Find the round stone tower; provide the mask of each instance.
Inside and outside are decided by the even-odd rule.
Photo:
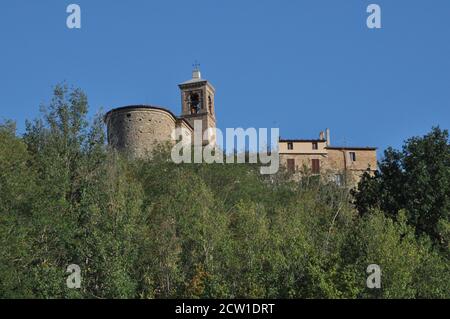
[[[136,105],[117,108],[110,111],[106,114],[104,119],[107,127],[108,144],[114,148],[134,158],[145,157],[150,155],[157,144],[172,141],[172,131],[179,125],[189,125],[185,123],[178,123],[181,121],[168,110],[160,107],[141,105]]]

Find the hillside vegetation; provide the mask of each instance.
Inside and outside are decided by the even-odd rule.
[[[364,177],[359,190],[350,194],[347,190],[307,176],[299,182],[292,181],[282,172],[270,178],[260,175],[257,165],[206,164],[176,165],[171,162],[166,148],[162,146],[151,161],[129,161],[106,147],[103,125],[100,115],[90,124],[87,120],[87,98],[81,90],[57,86],[52,99],[41,118],[28,123],[24,136],[17,136],[12,122],[5,122],[0,130],[0,298],[312,298],[450,298],[449,237],[449,178],[450,174],[448,133],[436,128],[427,136],[407,141],[404,152],[388,150],[376,177]],[[379,264],[382,270],[382,289],[368,289],[366,268],[371,264]],[[80,290],[66,287],[67,266],[75,263],[81,267],[82,282]]]

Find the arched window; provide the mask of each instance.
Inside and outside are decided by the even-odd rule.
[[[190,108],[191,114],[197,114],[200,110],[201,107],[200,102],[200,97],[198,93],[191,93],[190,96]]]
[[[210,113],[212,113],[212,100],[211,96],[208,96],[208,108]]]

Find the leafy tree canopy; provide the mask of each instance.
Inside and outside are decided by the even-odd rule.
[[[106,147],[101,115],[88,121],[88,99],[81,90],[69,88],[65,84],[56,86],[51,102],[42,108],[43,116],[27,124],[26,134],[17,137],[12,121],[0,126],[0,277],[0,297],[7,298],[277,298],[450,298],[450,271],[447,253],[433,247],[430,237],[449,235],[448,216],[449,165],[447,132],[435,128],[427,137],[410,139],[402,152],[388,150],[377,175],[373,178],[365,177],[356,196],[356,206],[362,215],[352,206],[349,191],[307,176],[300,184],[291,180],[282,172],[269,180],[259,174],[256,166],[214,164],[176,165],[168,160],[167,146],[162,145],[151,160],[129,160]],[[367,267],[376,263],[382,268],[382,289],[372,290],[366,287]],[[76,263],[81,269],[81,289],[68,289],[66,267]]]

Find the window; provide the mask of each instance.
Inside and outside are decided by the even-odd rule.
[[[189,101],[191,110],[191,114],[196,114],[200,111],[201,107],[200,95],[197,93],[191,93],[189,97]]]
[[[350,157],[350,160],[353,162],[357,161],[356,160],[356,153],[355,152],[351,152],[349,153]]]
[[[288,172],[292,172],[291,173],[295,172],[295,159],[287,159],[287,166]]]
[[[212,113],[212,101],[211,96],[208,96],[208,104],[209,112]]]
[[[287,146],[288,148],[288,150],[293,150],[293,143],[292,142],[288,142]]]
[[[318,143],[317,142],[313,142],[312,145],[312,149],[314,150],[318,150]]]
[[[320,172],[320,160],[318,159],[312,159],[312,173],[315,174],[319,174]]]

